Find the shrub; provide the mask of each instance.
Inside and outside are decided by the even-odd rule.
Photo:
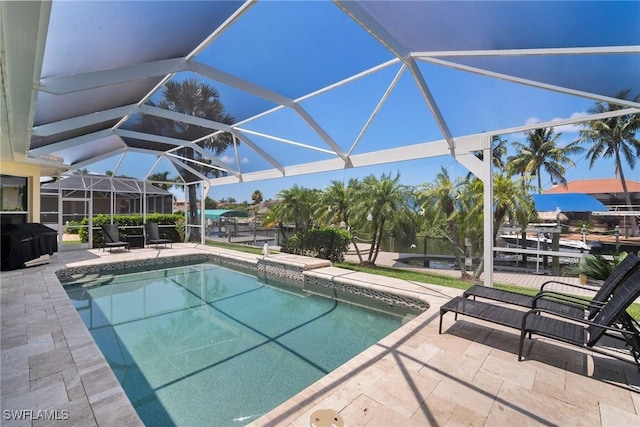
[[[82,222],[80,221],[67,221],[64,227],[64,231],[65,233],[74,234],[78,234],[81,232],[82,226],[81,228]]]
[[[573,267],[568,267],[565,271],[569,274],[574,274],[576,275],[583,274],[592,279],[597,280],[606,280],[610,275],[614,268],[627,256],[627,252],[623,252],[618,255],[613,255],[613,260],[609,260],[599,254],[591,254],[581,258],[577,266]]]
[[[328,228],[311,229],[300,231],[289,238],[282,244],[281,251],[289,253],[320,258],[329,260],[333,262],[340,262],[344,260],[344,255],[347,251],[349,246],[351,237],[349,232],[340,229]]]
[[[174,227],[161,227],[160,230],[166,237],[174,242],[182,241],[175,227],[176,223],[184,220],[184,213],[170,214],[164,214],[154,213],[147,215],[147,222],[153,222],[161,225],[170,225]],[[139,235],[144,234],[143,227],[144,224],[142,215],[138,214],[114,215],[112,221],[120,227],[139,227],[134,229],[121,229],[122,234]],[[93,224],[94,230],[92,247],[100,247],[102,240],[102,232],[100,229],[101,225],[110,223],[110,216],[105,214],[100,214],[93,217]],[[88,242],[88,230],[86,226],[80,229],[81,242],[85,243]],[[88,218],[84,218],[80,223],[84,225],[88,225]]]

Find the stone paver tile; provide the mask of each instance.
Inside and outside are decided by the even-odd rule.
[[[383,359],[393,363],[396,366],[401,365],[405,369],[418,372],[423,367],[426,362],[424,359],[424,353],[410,347],[404,347],[404,346],[397,351],[393,351],[383,357]]]
[[[640,425],[640,415],[622,410],[617,407],[604,403],[600,403],[599,408],[600,406],[601,423],[602,427],[634,426]]]
[[[108,365],[86,374],[81,374],[81,380],[87,396],[92,404],[98,400],[102,400],[107,396],[119,391],[119,384]]]
[[[79,398],[86,398],[85,390],[80,378],[77,368],[73,367],[62,372],[63,378],[69,399],[71,400],[75,400]]]
[[[338,410],[342,418],[345,425],[362,426],[366,425],[372,418],[374,414],[382,412],[385,408],[384,406],[373,400],[368,397],[360,395],[346,406],[339,410],[333,406],[329,406],[323,402],[318,405],[305,416],[301,417],[300,420],[306,420],[309,424],[310,416],[317,409],[331,409]]]
[[[3,400],[3,409],[26,409],[41,410],[56,409],[61,405],[68,402],[68,397],[64,386],[64,382],[60,381],[56,381],[37,389],[31,391],[25,394],[17,395],[12,395]]]
[[[545,424],[550,425],[592,426],[600,424],[600,416],[597,406],[587,409],[558,400],[541,393],[519,387],[510,383],[504,383],[499,392],[495,407],[491,411],[487,424],[492,425],[515,425],[522,424],[521,420],[526,420],[525,425]]]
[[[28,359],[25,357],[24,359],[20,359],[12,360],[8,361],[2,360],[2,368],[0,373],[3,385],[5,380],[9,380],[13,378],[17,378],[26,376],[28,385],[29,374],[29,370]]]
[[[35,391],[42,388],[53,386],[60,383],[64,383],[62,374],[60,371],[45,377],[38,377],[40,378],[30,380],[30,391]]]
[[[429,342],[426,342],[416,348],[416,351],[420,358],[425,364],[429,364],[432,358],[438,354],[441,350],[441,347],[436,346]]]
[[[1,343],[0,345],[3,351],[14,347],[26,345],[28,340],[27,339],[26,326],[24,332],[18,332],[14,335],[5,335],[4,327],[2,331]]]
[[[118,390],[117,392],[110,395],[101,400],[93,402],[91,404],[97,424],[101,426],[139,427],[143,427],[144,425],[130,403],[128,399],[122,390]]]
[[[533,386],[536,374],[536,370],[531,365],[523,364],[522,362],[502,360],[492,356],[490,356],[485,360],[480,369],[480,371],[486,374],[491,375],[505,382],[511,382],[523,388],[531,389]]]
[[[475,376],[482,366],[483,360],[467,356],[466,353],[456,353],[448,351],[441,351],[429,360],[429,361],[420,371],[421,374],[437,380],[449,377],[453,377],[467,381],[471,381]]]
[[[429,343],[437,347],[446,349],[454,353],[465,353],[473,341],[466,338],[461,338],[456,335],[456,331],[460,328],[461,323],[460,321],[447,330],[444,323],[443,326],[443,334],[435,334],[429,339]]]
[[[56,408],[56,415],[64,420],[60,421],[34,421],[33,427],[43,427],[47,426],[56,427],[93,427],[97,426],[90,406],[85,397],[83,398],[73,400]]]
[[[298,402],[296,410],[300,412],[299,420],[304,418],[308,420],[310,415],[317,409],[332,409],[339,412],[352,403],[354,399],[358,398],[362,392],[363,388],[367,388],[367,386],[363,387],[360,383],[350,381],[343,384],[334,390],[322,390],[319,392],[310,387],[295,396],[290,402]]]
[[[566,376],[565,399],[569,399],[576,404],[585,408],[589,409],[595,406],[599,403],[606,403],[628,412],[635,412],[634,402],[631,396],[632,392],[625,386],[613,387],[608,383],[603,381],[595,380],[587,376],[567,372]]]
[[[474,342],[484,343],[487,339],[495,330],[489,327],[487,327],[485,323],[475,323],[472,319],[462,316],[458,316],[458,321],[449,328],[447,332],[452,335],[454,335],[468,341]],[[443,332],[445,324],[443,321]]]
[[[549,387],[557,389],[564,390],[566,379],[566,371],[556,367],[530,361],[528,363],[535,367],[535,371],[534,390],[541,391]]]
[[[340,413],[346,426],[386,427],[390,426],[417,427],[423,427],[424,425],[399,414],[389,407],[382,405],[366,396],[361,396],[343,411]]]
[[[464,379],[452,377],[444,377],[443,379],[434,390],[433,394],[464,407],[484,417],[488,416],[492,406],[501,387],[502,381],[494,377],[478,372],[472,381]]]
[[[481,343],[476,342],[472,342],[467,349],[464,354],[468,357],[479,360],[484,360],[489,355],[491,351],[491,347]]]
[[[486,425],[487,418],[468,409],[462,406],[457,406],[454,410],[449,419],[444,426],[449,427],[456,427],[460,426],[473,427],[481,427]]]
[[[431,425],[429,426],[444,425],[458,405],[454,402],[444,398],[434,393],[432,393],[412,416],[411,420],[424,426]]]
[[[32,381],[70,368],[75,366],[75,365],[68,348],[60,348],[37,354],[29,357],[29,361],[30,377]]]
[[[533,339],[525,339],[523,353],[524,361],[533,361],[573,372],[578,372],[582,373],[586,372],[589,356],[580,350],[578,347],[566,345],[562,343],[534,336]]]
[[[28,369],[27,367],[20,375],[14,375],[10,377],[6,378],[2,378],[0,385],[0,393],[2,401],[3,402],[12,396],[18,395],[25,394],[29,393],[30,389]],[[4,374],[8,369],[4,366],[2,368]]]
[[[78,367],[83,367],[95,365],[97,363],[102,362],[104,358],[99,350],[93,342],[87,342],[85,345],[76,347],[72,349],[72,355],[75,362]]]
[[[432,378],[429,378],[415,371],[408,371],[399,367],[387,373],[379,380],[375,383],[373,388],[369,389],[366,393],[367,396],[388,407],[392,408],[402,416],[409,418],[416,411],[437,385],[438,381]]]

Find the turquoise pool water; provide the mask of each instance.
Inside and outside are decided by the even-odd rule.
[[[264,414],[402,325],[400,317],[291,289],[266,284],[255,277],[211,264],[191,266],[102,278],[97,284],[72,285],[65,287],[68,294],[144,423],[149,426],[232,426],[243,425]]]

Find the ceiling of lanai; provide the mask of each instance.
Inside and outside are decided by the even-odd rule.
[[[69,1],[35,2],[4,1],[0,2],[2,71],[1,102],[2,159],[38,163],[57,170],[84,168],[101,173],[100,167],[144,179],[150,173],[166,171],[187,181],[213,178],[221,184],[340,169],[440,155],[456,155],[470,137],[481,132],[499,133],[522,128],[523,122],[509,122],[505,109],[524,104],[545,123],[555,120],[528,95],[540,91],[620,104],[624,112],[640,112],[640,103],[613,99],[622,88],[640,95],[640,2],[613,2],[343,1],[193,1]],[[166,82],[195,79],[217,88],[232,125],[174,112],[157,106]],[[186,140],[142,129],[141,122],[152,116],[189,124],[197,129],[197,135]],[[233,135],[233,143],[221,154],[208,149],[202,141],[222,131]],[[522,95],[504,100],[499,90],[504,84],[518,87]],[[486,117],[486,128],[476,129],[465,124],[464,116]],[[198,163],[184,156],[184,146],[198,153]]]

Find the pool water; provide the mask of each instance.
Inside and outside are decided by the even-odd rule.
[[[233,426],[247,424],[275,407],[401,326],[403,318],[285,287],[281,288],[241,273],[212,264],[199,265],[109,277],[90,284],[66,286],[68,294],[144,423],[150,426]]]

